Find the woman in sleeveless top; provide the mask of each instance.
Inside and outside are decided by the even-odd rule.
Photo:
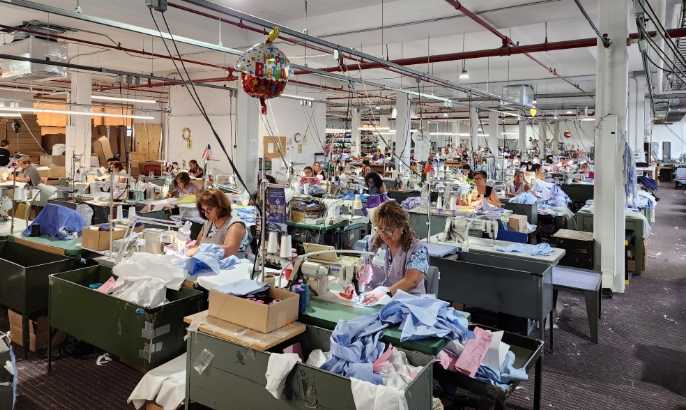
[[[486,171],[477,171],[474,176],[474,180],[476,185],[478,197],[477,199],[483,199],[489,204],[494,206],[501,207],[501,203],[497,195],[496,190],[492,187],[486,185],[487,175]]]
[[[215,244],[224,249],[224,258],[234,255],[242,259],[251,259],[252,253],[250,246],[251,236],[248,227],[237,217],[232,217],[231,203],[223,192],[214,187],[203,192],[198,199],[196,204],[202,218],[206,220],[199,234],[195,245],[187,250],[186,255],[193,256],[200,245],[204,243]]]
[[[524,182],[524,175],[522,171],[518,170],[515,172],[513,185],[509,186],[507,194],[508,197],[514,197],[521,193],[525,192],[529,192],[535,195],[535,194],[531,189],[528,183]]]
[[[396,201],[386,201],[378,207],[374,215],[375,233],[366,245],[365,250],[376,253],[379,248],[385,250],[386,256],[383,267],[372,265],[372,278],[370,284],[375,290],[366,294],[363,300],[363,304],[373,304],[386,294],[393,295],[399,290],[415,295],[420,295],[425,293],[424,279],[429,267],[429,257],[427,249],[410,228],[408,215]],[[371,263],[372,257],[368,255],[366,263]]]
[[[175,189],[167,194],[167,197],[180,197],[184,195],[194,195],[198,196],[200,193],[198,186],[191,182],[189,174],[185,172],[181,172],[175,176],[173,181]]]

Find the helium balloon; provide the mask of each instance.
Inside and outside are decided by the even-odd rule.
[[[293,73],[288,59],[282,51],[272,44],[279,34],[279,30],[276,26],[265,43],[258,43],[246,51],[237,61],[235,69],[241,73],[242,85],[245,92],[252,97],[260,99],[262,115],[266,115],[267,111],[265,100],[271,98],[277,97],[283,93],[289,78]]]

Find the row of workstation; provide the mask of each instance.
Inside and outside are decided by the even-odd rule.
[[[182,288],[179,292],[169,291],[167,296],[171,303],[156,309],[147,309],[89,289],[90,284],[103,282],[112,275],[109,269],[99,266],[80,267],[73,265],[53,269],[48,288],[50,321],[51,326],[108,351],[143,369],[151,369],[175,357],[188,348],[187,387],[187,401],[196,401],[214,408],[227,408],[236,403],[260,403],[259,408],[267,405],[277,408],[311,406],[314,401],[326,409],[325,403],[351,403],[349,379],[302,364],[288,378],[287,401],[276,401],[264,391],[264,376],[270,352],[276,352],[297,340],[307,349],[320,348],[327,350],[331,331],[339,320],[367,313],[369,308],[342,308],[340,303],[314,299],[308,309],[298,320],[307,326],[296,326],[303,332],[273,344],[244,346],[242,341],[221,338],[221,333],[200,324],[184,344],[185,326],[179,319],[200,311],[205,307],[201,291]],[[442,299],[535,319],[542,323],[552,309],[552,266],[565,252],[557,249],[549,258],[527,256],[511,258],[482,257],[493,253],[493,241],[471,238],[471,253],[460,253],[455,260],[432,258],[432,264],[441,270],[437,296]],[[423,365],[425,369],[406,392],[409,402],[417,404],[412,408],[430,408],[431,378],[443,380],[476,393],[488,395],[502,404],[517,385],[512,385],[503,390],[456,373],[447,372],[430,363],[442,347],[443,340],[430,339],[408,343],[399,342],[397,327],[386,330],[387,341],[405,349],[415,365]],[[542,342],[507,332],[503,341],[511,345],[517,356],[515,367],[536,368],[535,408],[540,407],[540,393]],[[206,349],[214,356],[205,372],[196,371],[194,365]],[[247,333],[246,329],[237,329],[244,340]],[[37,238],[22,238],[33,243]],[[27,250],[14,250],[20,255]]]

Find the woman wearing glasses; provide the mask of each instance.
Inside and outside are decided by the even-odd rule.
[[[232,210],[230,202],[224,193],[218,189],[211,188],[204,191],[199,197],[196,204],[202,218],[206,220],[199,234],[195,245],[187,250],[186,255],[193,256],[201,243],[215,244],[224,249],[224,258],[234,255],[239,258],[252,259],[252,251],[250,247],[251,236],[247,225],[236,217],[232,217]]]
[[[490,205],[501,207],[501,203],[497,195],[496,190],[492,187],[486,185],[487,175],[486,171],[477,171],[474,175],[474,179],[476,186],[478,197],[477,195],[477,200],[483,199]]]
[[[386,294],[393,296],[399,289],[414,295],[420,295],[425,293],[424,278],[428,271],[429,265],[429,252],[409,226],[409,216],[396,201],[387,201],[377,207],[373,217],[376,232],[366,245],[365,250],[376,253],[378,249],[383,249],[386,254],[384,266],[380,267],[372,265],[373,274],[370,284],[375,290],[367,293],[363,300],[363,304],[374,304]],[[367,263],[371,263],[371,256],[367,256]]]

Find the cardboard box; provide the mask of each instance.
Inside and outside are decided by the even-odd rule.
[[[629,260],[628,262],[627,260],[627,270],[630,272],[635,272],[636,264],[637,263],[633,260]]]
[[[109,231],[99,231],[99,225],[91,225],[93,226],[84,227],[82,231],[82,244],[83,248],[99,251],[109,249],[110,233]],[[122,225],[121,227],[115,226],[115,227],[112,233],[112,240],[123,239],[126,227]],[[141,232],[145,228],[141,226],[134,229],[135,232]]]
[[[49,337],[49,319],[46,315],[35,320],[29,320],[29,350],[34,352],[46,349]],[[8,314],[10,324],[11,342],[23,347],[23,336],[22,315],[9,309]],[[52,345],[55,346],[63,342],[66,335],[58,330],[52,340]]]
[[[264,333],[268,333],[284,326],[297,320],[299,309],[299,295],[295,293],[281,289],[270,288],[266,296],[270,298],[283,300],[273,305],[259,304],[253,301],[212,290],[210,292],[208,315],[232,323]]]
[[[40,157],[40,166],[48,166],[52,165],[52,156],[47,154],[41,154]]]
[[[508,230],[523,233],[528,233],[527,222],[527,216],[521,215],[511,214],[509,217],[508,226]]]
[[[53,155],[51,159],[51,164],[53,165],[65,167],[65,155]]]
[[[145,410],[164,410],[164,408],[156,403],[152,401],[146,401],[146,403]]]
[[[62,178],[66,177],[66,167],[62,166],[51,165],[49,170],[50,178]]]

